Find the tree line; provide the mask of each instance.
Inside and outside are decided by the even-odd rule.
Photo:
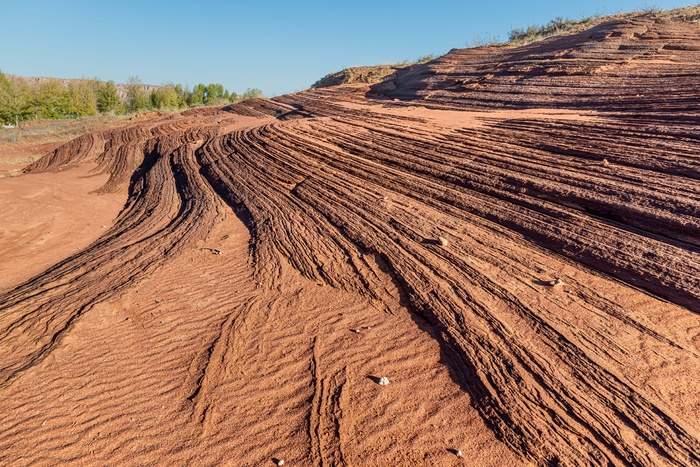
[[[66,86],[59,79],[46,79],[32,82],[20,77],[8,76],[0,72],[0,123],[9,122],[17,124],[22,121],[43,118],[51,119],[72,118],[102,114],[123,114],[136,113],[149,110],[177,110],[206,105],[223,105],[262,96],[260,89],[248,89],[241,95],[227,90],[220,83],[198,84],[191,88],[177,84],[167,83],[147,91],[138,76],[132,76],[121,92],[113,81],[104,82],[97,79],[70,80]]]

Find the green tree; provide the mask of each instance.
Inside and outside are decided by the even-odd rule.
[[[182,89],[181,94],[181,98],[183,102],[183,107],[188,107],[190,99],[191,93],[189,88],[190,87],[186,85],[184,89]]]
[[[68,89],[69,95],[68,112],[80,116],[87,116],[98,114],[97,105],[97,92],[98,82],[94,80],[88,80],[82,79],[69,82]]]
[[[145,110],[149,108],[150,101],[148,96],[147,96],[142,83],[138,76],[130,76],[126,88],[126,100],[125,104],[127,112],[137,112]]]
[[[178,84],[176,85],[175,86],[175,91],[178,97],[178,108],[184,108],[187,106],[186,101],[186,95],[185,93],[189,94],[188,91],[184,90],[183,89],[182,85]]]
[[[58,79],[50,79],[42,81],[35,87],[31,104],[34,115],[40,118],[56,119],[66,117],[70,112],[70,96],[69,91]]]
[[[206,88],[205,104],[210,105],[214,105],[219,103],[224,100],[225,90],[222,84],[216,83],[210,83]]]
[[[115,84],[112,80],[104,83],[99,84],[97,92],[97,110],[102,113],[113,113],[117,114],[122,112],[124,106],[122,102]]]
[[[173,110],[179,108],[179,96],[174,85],[170,83],[168,83],[152,91],[150,96],[152,107],[155,109],[164,109]]]
[[[0,123],[11,122],[17,124],[30,116],[31,88],[25,79],[13,77],[8,77],[0,71]]]
[[[252,88],[248,88],[244,93],[241,98],[240,100],[244,100],[263,97],[263,95],[262,91],[256,88],[250,89]]]
[[[199,83],[193,87],[188,97],[187,103],[190,107],[194,106],[203,105],[206,103],[206,87],[203,83]]]

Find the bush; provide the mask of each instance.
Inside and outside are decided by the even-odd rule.
[[[101,113],[107,113],[118,114],[124,112],[124,105],[120,97],[114,81],[108,81],[98,85],[96,101],[97,99],[97,110]]]
[[[137,112],[147,110],[150,104],[150,100],[146,94],[142,83],[138,76],[130,76],[128,81],[126,95],[126,100],[125,104],[127,112]]]
[[[26,80],[13,77],[7,77],[0,71],[0,123],[10,122],[17,124],[31,115],[30,110],[31,88]]]
[[[140,112],[148,109],[175,110],[189,106],[212,105],[224,105],[246,99],[263,96],[259,89],[249,89],[241,96],[227,90],[220,83],[198,84],[190,91],[178,84],[167,83],[155,88],[147,95],[144,86],[138,76],[131,76],[126,86],[125,99],[121,99],[118,89],[113,81],[104,82],[94,79],[68,80],[67,85],[56,79],[41,79],[32,85],[24,78],[7,76],[0,72],[0,123],[17,123],[29,119],[43,118],[52,119],[95,115],[99,113],[119,114]]]
[[[168,83],[152,91],[150,97],[151,105],[153,109],[164,110],[174,110],[180,108],[180,96],[172,83]]]
[[[50,119],[63,118],[71,114],[70,110],[70,95],[68,90],[58,79],[48,79],[40,82],[34,91],[30,105],[34,116],[40,118],[48,118]]]
[[[82,79],[69,82],[68,87],[69,100],[68,105],[68,113],[72,115],[81,116],[89,116],[98,114],[97,103],[97,91],[100,84],[95,80],[86,80]]]

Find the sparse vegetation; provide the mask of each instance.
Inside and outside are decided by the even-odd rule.
[[[487,46],[493,46],[503,44],[499,37],[490,33],[486,33],[484,34],[478,34],[471,40],[466,43],[467,48]]]
[[[608,20],[619,18],[644,17],[656,17],[691,22],[700,22],[700,3],[699,5],[678,8],[670,10],[663,10],[653,6],[647,6],[637,11],[607,16],[596,15],[576,20],[569,18],[558,17],[543,25],[532,25],[525,27],[513,28],[508,35],[508,44],[513,45],[523,45],[554,36],[582,31]]]
[[[0,123],[10,123],[18,125],[22,122],[40,119],[66,119],[104,114],[109,115],[119,115],[149,111],[175,111],[190,107],[206,105],[222,105],[262,96],[260,89],[248,89],[241,95],[228,91],[220,83],[196,84],[191,92],[187,87],[170,83],[150,87],[143,84],[138,76],[131,76],[127,84],[119,88],[113,81],[103,82],[97,79],[63,80],[46,78],[31,80],[15,76],[9,76],[0,72]]]
[[[46,142],[68,140],[84,134],[96,128],[109,128],[126,124],[131,120],[129,115],[97,115],[73,119],[45,119],[31,120],[19,127],[12,129],[0,130],[0,144],[42,144]]]
[[[544,26],[533,25],[523,28],[515,28],[510,31],[508,37],[510,43],[518,45],[534,42],[545,38],[585,29],[594,25],[598,17],[593,16],[579,20],[573,20],[569,18],[556,17]]]
[[[415,64],[423,64],[433,60],[438,57],[437,56],[433,54],[427,54],[416,59]]]
[[[538,41],[550,37],[582,31],[609,19],[645,16],[651,16],[693,22],[700,21],[700,3],[696,6],[683,7],[671,10],[661,10],[655,7],[647,7],[635,12],[607,16],[595,15],[577,20],[569,18],[558,17],[543,25],[530,25],[526,27],[515,27],[509,33],[507,42],[501,41],[499,37],[489,33],[477,35],[471,41],[467,41],[466,47],[474,47],[504,45],[518,46]],[[319,88],[358,83],[375,83],[391,78],[398,69],[418,64],[424,64],[438,57],[431,54],[420,57],[413,61],[405,60],[399,63],[370,66],[351,67],[327,75],[313,84],[310,88]]]

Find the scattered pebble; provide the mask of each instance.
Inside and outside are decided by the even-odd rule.
[[[285,464],[284,460],[280,459],[276,461],[276,465],[279,466],[281,466]]]
[[[551,286],[560,286],[564,285],[564,281],[563,280],[559,278],[556,278],[548,283]]]
[[[607,167],[611,164],[609,162],[605,157],[602,161],[602,165]]]
[[[454,452],[456,456],[461,457],[462,457],[463,454],[462,454],[461,450],[455,450],[455,452]]]
[[[448,246],[449,243],[447,239],[443,237],[438,237],[438,240],[441,246],[446,247],[444,246]]]
[[[156,299],[155,302],[156,303],[161,303],[161,300],[160,299]]]
[[[359,329],[351,329],[352,332],[356,333],[360,333],[362,331]]]
[[[389,383],[389,379],[386,377],[381,377],[379,380],[378,384],[381,385],[388,385]]]

